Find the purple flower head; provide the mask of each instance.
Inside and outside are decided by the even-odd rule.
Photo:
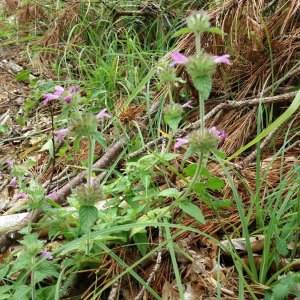
[[[17,185],[17,181],[16,177],[13,177],[11,181],[10,180],[10,185],[14,187],[18,186]]]
[[[220,131],[215,128],[217,127],[214,126],[210,128],[209,131],[211,133],[213,133],[219,136],[220,135]]]
[[[111,114],[110,116],[107,112],[106,114],[107,109],[105,108],[103,109],[97,114],[96,118],[99,119],[104,117],[111,118]]]
[[[49,101],[56,99],[60,98],[59,97],[59,95],[51,94],[43,94],[41,95],[47,99],[44,99],[43,104],[46,105],[47,105]]]
[[[188,141],[188,140],[183,138],[179,138],[175,140],[177,141],[174,146],[176,148],[178,148],[183,145],[189,142]]]
[[[53,255],[52,257],[51,252],[47,251],[43,251],[40,255],[41,258],[43,258],[47,257],[48,260],[53,260]]]
[[[79,90],[79,88],[77,86],[73,86],[71,89],[71,91],[72,93],[80,91]]]
[[[157,69],[157,73],[158,75],[161,71],[165,71],[164,70],[162,67],[158,66]]]
[[[52,132],[57,135],[57,138],[60,143],[61,141],[61,137],[67,134],[68,133],[68,129],[66,129],[68,128],[54,131]]]
[[[64,102],[69,103],[70,103],[71,100],[73,96],[73,94],[69,94],[66,98],[63,99]]]
[[[92,177],[90,177],[90,185],[93,186],[97,184],[97,180]]]
[[[232,64],[229,59],[230,55],[226,54],[220,56],[216,56],[212,57],[214,58],[215,63],[219,64],[220,63],[224,63],[230,65]]]
[[[46,196],[46,198],[49,198],[53,200],[53,201],[58,200],[57,192],[56,191],[52,191],[51,193]]]
[[[9,159],[5,162],[12,167],[15,160],[13,159]]]
[[[219,136],[224,140],[226,139],[228,135],[224,132],[226,131],[222,131]]]
[[[191,100],[190,100],[181,106],[184,108],[186,107],[190,108],[194,108],[189,104],[193,101]]]
[[[57,90],[52,94],[56,95],[61,96],[64,90],[64,88],[60,86],[55,86],[55,90]]]
[[[24,198],[28,197],[28,194],[24,193],[26,192],[21,191],[20,193],[16,195],[16,199]]]
[[[187,57],[183,55],[178,52],[174,52],[176,53],[172,53],[171,56],[174,61],[170,64],[169,63],[169,67],[172,67],[177,64],[184,64],[188,62],[189,61]]]

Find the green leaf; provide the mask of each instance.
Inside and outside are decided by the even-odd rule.
[[[28,70],[23,70],[15,76],[14,79],[18,81],[28,80],[29,79],[30,71]]]
[[[6,275],[9,269],[9,264],[4,264],[6,265],[2,265],[0,268],[0,280],[2,281],[3,279]]]
[[[151,218],[147,215],[142,215],[144,216],[139,217],[137,221],[135,222],[138,223],[148,223],[153,222],[153,219]],[[144,227],[140,226],[142,227],[136,227],[132,229],[130,236],[131,237],[138,233],[143,231],[145,229],[145,225]]]
[[[163,155],[162,158],[167,161],[171,160],[181,155],[182,154],[172,153],[167,153]]]
[[[177,129],[182,118],[180,115],[179,117],[175,118],[171,118],[173,119],[165,117],[164,116],[164,120],[167,125],[174,131],[177,130]]]
[[[148,239],[146,230],[142,230],[144,231],[137,233],[133,235],[133,239],[137,246],[137,247],[143,256],[145,256],[147,252],[148,246]]]
[[[196,171],[197,165],[198,164],[190,164],[188,167],[183,169],[184,174],[187,176],[193,177]]]
[[[51,275],[57,278],[59,275],[53,262],[45,260],[46,261],[41,262],[37,268],[39,272],[44,274]]]
[[[181,195],[181,191],[180,193],[177,189],[173,188],[168,188],[170,189],[166,189],[162,191],[157,195],[159,196],[168,197],[172,197],[177,198]]]
[[[200,193],[204,191],[205,190],[205,186],[201,183],[195,183],[192,188],[195,192]]]
[[[39,152],[48,151],[51,158],[53,158],[53,144],[52,139],[49,139],[42,147],[39,151]]]
[[[107,143],[105,138],[103,138],[103,136],[100,132],[96,131],[98,132],[93,132],[92,135],[101,146],[105,149],[107,148]]]
[[[85,233],[88,233],[95,222],[98,216],[98,211],[96,207],[94,206],[81,206],[79,209],[79,216],[80,226]]]
[[[284,300],[288,294],[290,289],[289,288],[287,285],[280,283],[273,288],[273,296],[275,300]]]
[[[82,136],[77,136],[74,141],[73,143],[74,151],[75,153],[79,153],[80,147],[80,142],[82,138]]]
[[[210,178],[206,181],[205,186],[205,187],[210,189],[213,190],[213,191],[222,189],[225,185],[224,181],[221,179],[217,177],[212,177],[214,178]]]
[[[20,116],[16,118],[16,122],[21,126],[24,126],[26,123],[26,119],[22,116]]]
[[[176,32],[172,35],[172,38],[176,37],[180,35],[186,34],[192,32],[192,31],[191,29],[186,27],[187,28],[183,28]]]
[[[8,130],[8,126],[6,125],[1,125],[0,123],[0,133],[3,134]]]
[[[218,28],[207,28],[206,31],[209,32],[224,36],[224,35],[228,35],[222,31]]]
[[[203,224],[205,224],[205,220],[203,216],[202,212],[199,207],[190,202],[185,202],[179,205],[182,210],[189,215],[193,217],[198,221]]]
[[[216,208],[222,208],[231,207],[229,206],[233,207],[234,206],[233,202],[229,199],[226,199],[222,200],[216,200],[212,201],[212,205]]]
[[[212,150],[211,150],[214,154],[222,159],[225,159],[226,157],[226,153],[223,152],[215,149],[214,149]]]
[[[29,299],[31,299],[27,297],[32,288],[26,285],[22,285],[18,287],[16,288],[18,289],[16,289],[14,294],[12,298],[12,300]]]
[[[204,100],[207,100],[209,97],[211,91],[212,85],[212,81],[210,76],[206,75],[204,76],[199,76],[194,78],[193,81],[195,87],[200,93]]]
[[[276,248],[279,253],[280,254],[285,257],[289,254],[288,253],[287,243],[285,239],[276,239],[275,243],[276,247]]]

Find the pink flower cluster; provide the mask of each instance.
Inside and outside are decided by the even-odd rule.
[[[217,130],[215,126],[214,126],[208,130],[210,131],[208,132],[213,133],[219,137],[224,140],[227,138],[227,133],[226,135],[225,131],[221,131]],[[181,147],[183,145],[188,143],[189,142],[188,139],[184,138],[177,138],[174,147],[177,148]]]
[[[174,52],[176,53],[172,53],[171,56],[173,60],[173,62],[168,66],[172,67],[177,64],[185,64],[189,62],[189,61],[188,57],[185,56],[178,52]],[[214,62],[218,64],[220,63],[224,63],[228,65],[230,65],[232,64],[229,59],[230,55],[226,54],[219,56],[213,56]]]
[[[62,135],[63,136],[67,134],[69,130],[68,128],[63,128],[65,129],[56,130],[52,132],[57,136],[58,141],[61,142]],[[110,118],[111,118],[111,115],[105,112],[108,110],[105,108],[101,110],[96,116],[97,119],[100,119],[105,117]]]
[[[62,95],[64,91],[64,88],[60,86],[55,86],[55,90],[56,90],[52,95],[51,93],[49,94],[45,93],[41,95],[46,98],[44,99],[43,103],[45,105],[47,105],[49,101],[54,100],[55,100],[59,99]],[[66,96],[63,100],[65,102],[69,104],[73,96],[73,92],[74,93],[79,91],[79,88],[75,86],[71,88],[71,93]]]

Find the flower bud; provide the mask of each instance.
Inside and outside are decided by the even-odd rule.
[[[88,136],[93,132],[97,132],[98,120],[95,115],[91,113],[86,113],[88,114],[85,114],[80,117],[76,117],[70,121],[68,128],[70,133],[75,135],[78,136]]]
[[[175,103],[171,103],[173,104],[166,105],[163,110],[164,116],[164,120],[167,125],[173,130],[176,130],[178,127],[179,123],[181,119],[181,116],[183,112],[183,109],[181,105]]]
[[[80,206],[94,206],[96,202],[100,201],[105,199],[103,191],[100,187],[99,184],[94,184],[89,187],[85,186],[87,185],[82,185],[76,188],[75,192],[77,196],[76,198]]]
[[[200,12],[194,11],[191,14],[187,19],[187,25],[192,31],[200,33],[205,31],[206,29],[210,27],[209,17],[207,13],[203,10],[198,11]]]
[[[197,56],[197,55],[190,56],[188,61],[186,64],[185,63],[188,74],[193,78],[201,76],[210,76],[214,73],[216,64],[214,58],[210,55],[205,53],[201,53],[201,54]]]
[[[211,131],[205,128],[204,132],[204,136],[202,136],[201,131],[202,130],[194,131],[188,135],[188,141],[190,146],[189,151],[194,153],[196,152],[203,151],[205,152],[216,149],[219,141],[219,136],[213,131]]]

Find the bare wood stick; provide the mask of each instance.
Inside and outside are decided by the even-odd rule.
[[[262,142],[260,146],[260,150],[264,149],[266,145],[270,142],[280,127],[282,125],[279,125],[271,132],[267,136]],[[254,160],[257,155],[257,149],[254,150],[254,151],[247,156],[244,160],[244,165],[247,166]]]

